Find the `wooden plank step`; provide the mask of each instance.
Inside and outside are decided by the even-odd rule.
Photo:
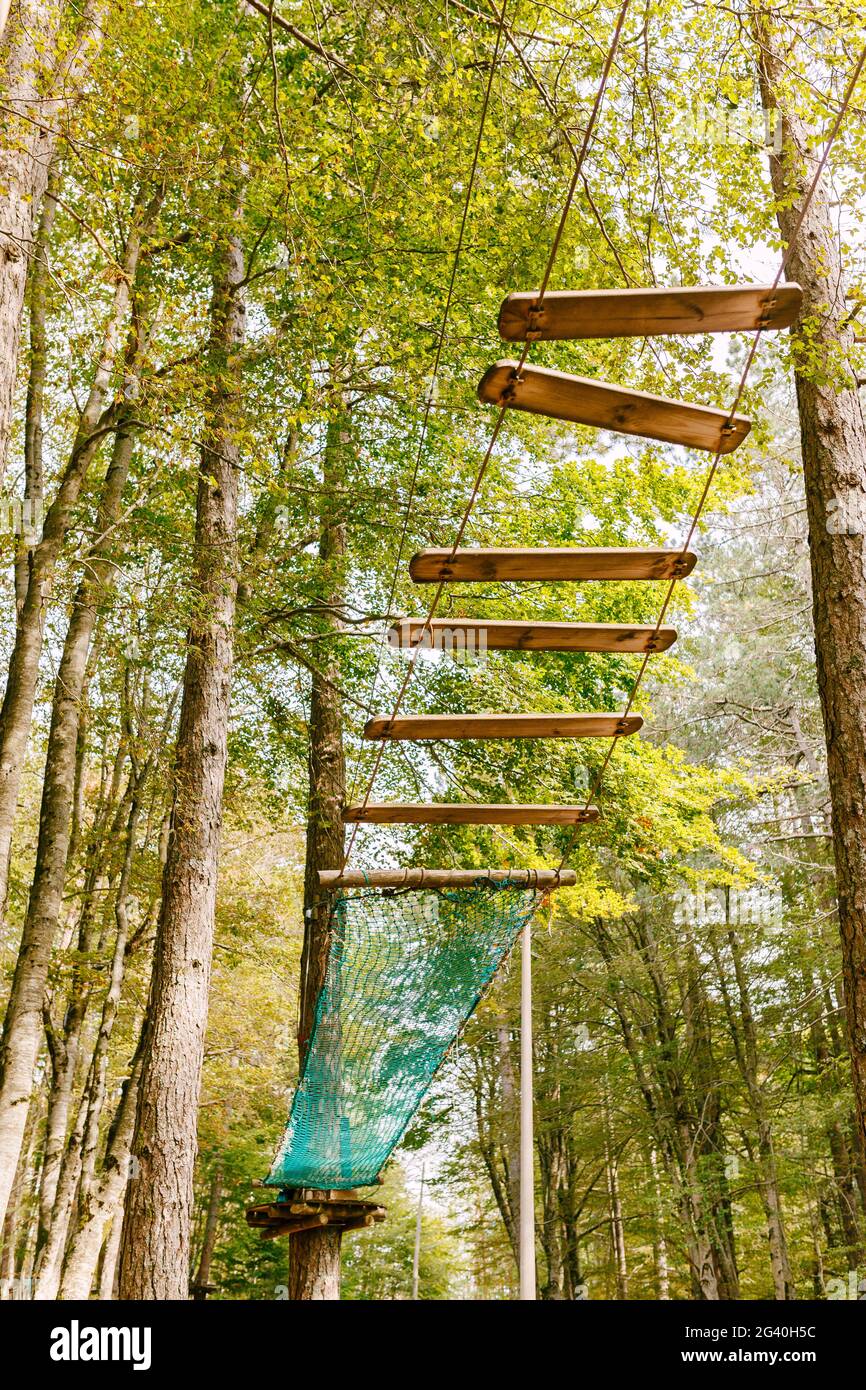
[[[625,736],[637,732],[643,724],[642,716],[632,714],[625,717],[615,713],[588,712],[584,713],[545,713],[441,714],[411,715],[394,718],[376,717],[367,720],[363,737],[369,739],[416,740],[491,738],[577,738]]]
[[[500,870],[480,869],[450,869],[444,870],[413,867],[393,870],[318,870],[319,884],[322,889],[394,887],[469,887],[482,880],[498,883],[508,881],[520,886],[550,889],[576,885],[577,875],[575,870],[525,869]]]
[[[718,408],[692,404],[573,375],[548,368],[525,364],[516,378],[517,361],[502,360],[489,367],[478,386],[478,397],[482,402],[637,436],[724,454],[731,452],[743,441],[751,427],[750,421],[739,414],[732,417]]]
[[[509,293],[500,306],[498,325],[500,336],[506,341],[587,339],[783,329],[789,327],[798,316],[803,295],[799,284],[785,281],[775,289],[769,285],[707,286],[547,291],[537,312],[538,291]]]
[[[446,548],[431,548],[414,554],[409,565],[410,577],[417,583],[437,582],[443,579],[456,582],[505,581],[573,581],[664,580],[686,577],[695,566],[697,555],[663,548],[633,548],[562,547],[558,548],[465,548],[454,551]]]
[[[598,819],[598,808],[566,805],[498,804],[478,805],[438,803],[371,803],[366,806],[347,807],[342,815],[346,823],[480,825],[490,824],[507,825],[569,825],[592,822]]]
[[[639,625],[611,623],[527,622],[465,618],[442,618],[425,623],[424,619],[405,619],[390,628],[388,635],[391,646],[411,650],[419,645],[435,650],[480,652],[488,649],[575,652],[641,652],[667,650],[677,639],[677,630],[669,626]]]

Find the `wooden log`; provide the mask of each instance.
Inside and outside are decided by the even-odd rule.
[[[358,1217],[343,1223],[341,1229],[345,1232],[349,1232],[360,1229],[367,1229],[375,1225],[376,1219],[373,1214],[368,1214]]]
[[[444,870],[420,868],[407,868],[391,870],[319,870],[319,885],[324,889],[377,887],[470,887],[480,879],[498,883],[509,881],[518,885],[550,889],[577,885],[577,875],[575,870],[526,870],[454,869]]]
[[[481,805],[437,803],[370,803],[366,806],[346,807],[342,817],[348,823],[395,824],[435,824],[570,825],[590,822],[598,819],[599,811],[594,807],[540,804],[536,805],[510,803]]]
[[[499,311],[499,333],[505,341],[564,340],[762,330],[776,330],[789,327],[798,316],[802,298],[801,286],[787,281],[774,289],[769,285],[758,285],[639,288],[576,291],[547,291],[538,310],[538,291],[512,293],[505,298]]]
[[[517,361],[501,360],[486,371],[478,387],[478,397],[482,402],[576,423],[722,454],[730,453],[744,440],[751,427],[750,421],[741,415],[729,416],[724,410],[662,397],[525,363],[517,376]]]
[[[456,582],[497,582],[520,581],[558,582],[661,580],[686,577],[694,568],[697,556],[693,553],[657,548],[599,548],[581,547],[553,548],[466,548],[453,551],[446,548],[428,549],[413,555],[409,567],[410,577],[417,583],[437,582],[443,579]]]
[[[612,623],[551,622],[525,622],[468,618],[441,618],[425,623],[424,619],[405,619],[391,627],[388,634],[390,645],[404,649],[413,649],[419,645],[437,650],[477,652],[487,650],[511,650],[577,652],[641,652],[666,650],[676,641],[677,633],[674,627]]]
[[[626,716],[614,713],[534,713],[449,714],[408,715],[395,718],[375,717],[367,720],[363,735],[365,739],[416,740],[514,738],[578,738],[628,736],[638,731],[643,725],[643,717],[633,714]]]
[[[296,1234],[303,1231],[320,1229],[329,1224],[329,1217],[323,1213],[312,1217],[287,1220],[283,1223],[273,1223],[262,1229],[262,1240],[270,1240],[283,1236]]]

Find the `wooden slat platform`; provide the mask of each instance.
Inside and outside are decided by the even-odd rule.
[[[433,619],[427,625],[423,619],[407,619],[393,625],[388,635],[392,646],[411,650],[420,644],[432,649],[478,651],[483,649],[576,652],[641,652],[666,650],[676,641],[677,633],[673,627],[648,625],[601,623],[533,622],[462,618]]]
[[[418,740],[514,738],[579,738],[625,736],[638,732],[644,721],[640,715],[623,716],[615,713],[588,712],[584,713],[509,714],[503,713],[410,715],[395,718],[375,717],[366,722],[364,739]]]
[[[320,870],[318,874],[321,889],[415,887],[469,887],[481,880],[497,883],[509,882],[521,886],[549,889],[576,885],[577,875],[575,870],[516,869],[506,870],[474,869],[432,869],[413,867],[393,870]]]
[[[409,564],[410,577],[417,583],[437,582],[443,579],[456,582],[492,582],[525,581],[558,582],[661,580],[686,577],[693,569],[697,558],[693,552],[682,553],[671,549],[651,548],[552,547],[545,548],[466,548],[453,551],[446,548],[434,548],[415,553]]]
[[[386,1209],[377,1202],[357,1197],[354,1191],[299,1189],[281,1193],[271,1200],[251,1206],[245,1211],[248,1225],[261,1230],[262,1239],[273,1239],[307,1230],[335,1227],[344,1232],[369,1227],[386,1219]]]
[[[803,296],[799,285],[788,281],[774,289],[769,285],[709,286],[658,288],[598,289],[579,291],[546,291],[539,311],[532,313],[538,299],[538,291],[512,293],[502,302],[498,320],[500,336],[507,341],[585,339],[779,329],[788,328],[797,318]]]
[[[478,386],[478,397],[482,402],[609,430],[723,454],[733,451],[745,438],[751,427],[749,420],[736,414],[731,421],[724,410],[662,397],[525,363],[517,380],[514,374],[518,364],[513,360],[501,360],[488,369]]]
[[[356,806],[346,808],[343,814],[344,822],[351,823],[389,824],[504,825],[570,825],[591,822],[598,819],[598,809],[593,807],[539,804],[489,804],[483,805],[436,803],[369,803],[366,807]]]

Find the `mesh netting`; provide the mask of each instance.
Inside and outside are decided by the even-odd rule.
[[[539,902],[538,891],[483,881],[469,889],[374,892],[337,897],[331,921],[332,939],[325,981],[320,993],[306,1063],[293,1101],[285,1135],[266,1183],[284,1187],[349,1188],[373,1183],[422,1099],[443,1058]]]

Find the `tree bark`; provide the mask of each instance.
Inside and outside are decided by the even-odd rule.
[[[345,764],[343,746],[343,721],[338,662],[332,653],[312,675],[309,729],[309,799],[305,872],[304,923],[298,1039],[299,1061],[303,1068],[314,1019],[316,1001],[325,976],[330,940],[331,898],[320,893],[317,871],[342,867],[345,841],[342,815],[345,798]],[[345,560],[346,538],[341,487],[344,475],[342,461],[347,422],[340,412],[328,424],[324,455],[319,550],[323,578],[326,631],[335,634],[341,629],[339,614],[345,595]],[[325,1230],[301,1232],[290,1238],[289,1298],[302,1301],[335,1300],[340,1298],[340,1232]]]
[[[199,1301],[205,1300],[209,1291],[211,1262],[217,1239],[220,1205],[223,1193],[223,1168],[221,1163],[217,1162],[212,1177],[201,1250],[197,1269],[192,1288],[193,1297]]]
[[[4,475],[11,430],[20,330],[28,267],[52,158],[58,139],[58,122],[67,117],[70,103],[74,103],[101,36],[102,0],[93,0],[86,5],[75,40],[66,56],[58,61],[58,38],[66,14],[72,9],[61,0],[17,0],[0,47],[0,83],[4,108],[0,138],[0,483]]]
[[[855,1097],[861,1134],[866,1132],[866,716],[866,424],[851,361],[855,335],[846,299],[847,279],[826,184],[816,190],[788,259],[788,273],[804,290],[800,324],[809,326],[809,361],[797,355],[796,384],[808,520],[817,674],[826,739],[846,1011]],[[769,157],[780,231],[790,244],[816,166],[810,133],[787,92],[781,40],[768,16],[762,10],[754,17],[760,85],[765,106],[779,108],[784,121],[781,153]]]
[[[240,350],[245,336],[244,258],[238,230],[241,204],[239,196],[233,210],[221,213],[231,229],[216,272],[211,308],[211,356],[214,373],[200,463],[193,573],[196,607],[189,630],[176,754],[174,803],[156,944],[150,1014],[133,1149],[140,1170],[128,1193],[120,1255],[120,1296],[124,1299],[185,1299],[188,1294],[191,1222],[198,1108],[208,1006],[230,699],[237,576],[236,551],[239,446]]]
[[[5,1210],[20,1145],[32,1083],[33,1065],[41,1036],[42,1004],[62,892],[74,782],[79,703],[93,622],[92,605],[98,592],[98,574],[95,588],[83,580],[84,601],[75,608],[64,653],[67,668],[59,673],[52,722],[55,755],[47,763],[40,832],[43,852],[27,914],[6,1015],[0,1059],[0,1216]],[[123,268],[103,337],[101,354],[64,476],[46,518],[43,535],[33,552],[30,580],[18,624],[0,718],[0,904],[5,900],[6,880],[20,778],[30,727],[42,649],[44,617],[60,549],[90,463],[104,435],[99,423],[106,407],[131,285],[139,264],[143,230],[153,224],[162,195],[152,200],[142,223],[136,215],[127,240]],[[107,497],[119,482],[121,490],[129,460],[120,455],[106,481]],[[107,573],[105,553],[98,557],[103,579]],[[67,699],[65,679],[69,678],[72,695]]]

